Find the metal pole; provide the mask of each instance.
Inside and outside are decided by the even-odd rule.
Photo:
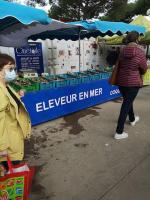
[[[79,30],[79,73],[81,70],[81,40],[80,36],[81,32],[80,27]]]

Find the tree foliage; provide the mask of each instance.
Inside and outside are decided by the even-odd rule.
[[[86,19],[90,19],[96,17],[98,17],[100,13],[103,13],[111,6],[112,2],[113,1],[107,0],[67,0],[60,0],[56,2],[56,0],[50,0],[51,5],[52,5],[51,9],[49,13],[50,17],[61,20],[68,21],[79,20]]]
[[[147,10],[150,9],[150,0],[138,0],[135,5],[135,14],[139,14],[146,15]]]
[[[127,2],[128,1],[120,0],[114,0],[111,7],[108,9],[106,15],[103,19],[111,21],[120,21],[124,18],[125,12],[124,12],[126,8]],[[122,11],[123,9],[123,13]]]
[[[150,9],[150,0],[138,0],[134,3],[130,3],[128,4],[126,0],[114,0],[114,4],[112,4],[112,7],[108,10],[106,15],[103,19],[114,21],[121,21],[130,22],[133,16],[138,15],[146,15],[148,9]]]
[[[129,22],[134,15],[135,11],[135,4],[133,3],[128,4],[127,1],[127,0],[126,1],[122,0],[114,0],[114,1],[111,8],[109,9],[108,10],[105,16],[101,18],[104,20],[113,21],[120,21]]]

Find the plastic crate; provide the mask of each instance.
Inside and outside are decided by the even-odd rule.
[[[44,83],[40,83],[40,90],[43,90],[55,88],[55,81],[50,81],[52,82]]]
[[[78,78],[74,78],[70,79],[70,85],[76,85],[81,83],[82,81],[80,77],[76,77]]]
[[[24,78],[20,78],[18,79],[17,79],[14,81],[10,83],[9,83],[12,88],[16,91],[18,92],[20,90],[25,90],[27,92],[32,91],[36,91],[40,89],[36,87],[38,86],[37,85],[29,79]]]
[[[68,78],[68,74],[58,74],[54,76],[58,77],[56,78],[60,78],[64,79]]]
[[[63,87],[67,86],[68,84],[66,79],[60,79],[58,77],[55,81],[55,86],[56,88]]]
[[[90,81],[90,75],[85,75],[87,74],[81,73],[79,71],[78,76],[80,77],[78,77],[81,83],[86,83]]]
[[[55,88],[55,81],[52,81],[42,76],[41,76],[37,78],[35,78],[35,80],[38,84],[39,82],[39,89],[42,90],[48,89]],[[34,79],[33,80],[34,82]]]
[[[40,81],[39,77],[32,77],[34,78],[29,78],[29,80],[35,84],[36,90],[40,90]]]
[[[76,85],[82,83],[82,80],[78,73],[79,72],[76,72],[72,74],[67,74],[68,80],[71,86],[72,85]]]
[[[85,76],[81,77],[82,84],[83,83],[91,82],[90,81],[90,76]]]
[[[101,73],[101,79],[108,79],[110,77],[110,73],[106,72],[102,72],[104,73]]]
[[[96,74],[90,75],[90,80],[92,81],[96,80],[100,80],[101,79],[101,75],[98,73]]]
[[[59,78],[63,78],[66,82],[66,85],[64,86],[68,86],[80,84],[82,81],[81,82],[81,77],[78,76],[78,74],[73,74],[75,73],[71,74],[65,74],[55,75]]]
[[[90,76],[84,72],[76,72],[74,73],[77,79],[78,83],[78,84],[85,83],[89,82],[90,80]]]
[[[66,77],[67,83],[67,85],[76,85],[81,83],[82,82],[80,77],[76,76],[76,74],[73,78],[74,73],[73,75],[68,74],[64,74],[64,77]]]
[[[48,82],[40,82],[40,90],[43,90],[55,88],[55,81],[54,80],[50,80],[46,78],[43,78]]]

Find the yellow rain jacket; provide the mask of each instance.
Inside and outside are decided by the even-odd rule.
[[[24,139],[30,137],[31,130],[31,126],[30,119],[28,113],[25,108],[23,103],[21,101],[19,96],[13,89],[8,86],[12,93],[16,96],[20,103],[19,110],[17,105],[16,102],[5,87],[4,87],[2,83],[0,83],[0,151],[6,150],[7,149],[11,160],[22,160],[24,155]],[[0,156],[0,161],[6,160],[6,158]]]

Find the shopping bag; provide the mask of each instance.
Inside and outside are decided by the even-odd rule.
[[[0,178],[0,200],[28,200],[29,191],[31,186],[32,179],[34,174],[34,168],[30,168],[26,163],[24,163],[17,165],[13,166],[9,158],[7,160],[9,168],[9,170],[7,174],[3,177]]]
[[[23,172],[27,171],[28,173],[27,184],[26,188],[27,186],[27,188],[28,194],[31,188],[32,182],[35,172],[35,167],[31,166],[30,167],[27,163],[23,163],[16,165],[15,164],[12,168],[12,164],[8,156],[7,160],[9,167],[10,170],[9,170],[7,174],[10,174],[12,170],[13,173],[22,172]]]
[[[110,83],[108,84],[115,85],[117,84],[117,77],[118,69],[118,65],[115,65],[115,66],[110,77],[108,81]]]

